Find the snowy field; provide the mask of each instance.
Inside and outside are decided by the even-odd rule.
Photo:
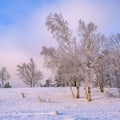
[[[71,94],[70,93],[69,88],[16,88],[12,88],[10,89],[0,89],[0,120],[120,120],[120,98],[116,97],[114,97],[106,92],[105,93],[101,93],[100,94],[99,89],[93,89],[92,92],[92,100],[91,102],[87,102],[84,98],[84,96],[82,92],[81,93],[81,98],[79,99],[72,98]]]

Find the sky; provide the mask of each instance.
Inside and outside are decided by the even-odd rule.
[[[71,29],[73,30],[75,35],[77,35],[78,20],[82,19],[87,23],[91,22],[96,23],[94,24],[98,26],[98,31],[105,34],[107,36],[109,36],[114,33],[115,34],[120,32],[120,14],[119,12],[120,0],[0,0],[0,69],[4,66],[6,67],[8,71],[11,75],[11,79],[10,81],[13,87],[19,87],[24,86],[23,82],[17,78],[16,74],[17,74],[16,70],[17,68],[16,66],[24,62],[28,63],[30,58],[33,58],[37,65],[37,68],[41,70],[43,72],[44,76],[44,80],[45,80],[50,77],[52,73],[48,69],[44,67],[43,62],[44,64],[43,59],[40,55],[41,50],[42,46],[55,46],[56,44],[55,40],[52,37],[52,36],[47,29],[45,25],[46,17],[51,13],[62,13],[64,19],[68,21],[70,29]]]

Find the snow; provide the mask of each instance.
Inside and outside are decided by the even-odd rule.
[[[81,89],[81,98],[79,99],[72,98],[69,88],[65,87],[67,88],[55,87],[57,88],[20,88],[0,89],[0,120],[120,120],[120,98],[114,96],[117,96],[117,94],[112,95],[113,91],[116,91],[114,90],[110,91],[110,95],[109,96],[109,91],[104,92],[106,93],[101,93],[100,94],[99,89],[94,88],[92,91],[92,100],[91,102],[87,102],[84,97],[84,96]]]

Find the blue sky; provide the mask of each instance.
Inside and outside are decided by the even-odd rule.
[[[52,0],[0,0],[0,24],[4,26],[2,27],[8,26],[15,25],[19,23],[23,17],[25,18],[30,15],[31,15],[32,12],[34,12],[34,10],[39,9],[37,8],[41,9],[47,4],[51,4],[52,2],[51,3],[48,1],[54,1]],[[1,27],[0,31],[2,32],[3,27],[2,29]]]
[[[12,82],[17,79],[16,84],[18,81],[16,75],[16,65],[21,63],[24,62],[28,62],[31,57],[33,58],[38,65],[38,68],[42,70],[45,74],[46,78],[45,79],[50,75],[50,72],[45,69],[43,65],[43,60],[40,56],[39,54],[42,46],[50,46],[55,45],[55,41],[47,30],[45,26],[45,21],[48,14],[57,12],[58,13],[62,13],[64,18],[70,23],[70,28],[73,29],[74,33],[76,34],[79,19],[81,19],[87,22],[93,21],[98,27],[98,30],[108,36],[109,36],[113,33],[119,33],[120,31],[120,14],[119,12],[120,0],[0,0],[0,68],[5,65],[8,69],[8,70],[12,76]]]

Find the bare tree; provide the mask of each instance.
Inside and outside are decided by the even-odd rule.
[[[1,85],[3,88],[8,79],[10,79],[10,75],[7,70],[6,67],[2,67],[0,71],[0,77]]]
[[[30,61],[31,62],[27,64],[25,63],[20,64],[22,65],[17,65],[17,70],[18,74],[17,74],[20,80],[21,79],[22,79],[24,83],[30,86],[31,87],[36,87],[34,86],[38,85],[39,81],[43,78],[43,76],[42,72],[36,69],[36,67],[35,63],[31,57]]]

